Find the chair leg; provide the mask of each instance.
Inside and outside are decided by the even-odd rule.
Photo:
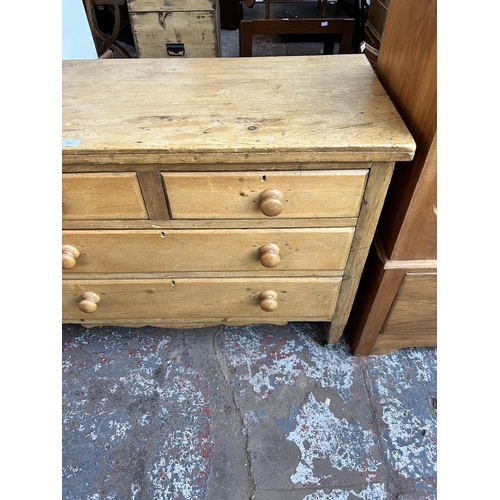
[[[339,54],[350,54],[351,52],[355,28],[355,19],[343,19],[343,27],[341,39],[339,49]]]
[[[323,54],[326,55],[330,55],[334,54],[334,36],[332,35],[327,37],[324,43],[324,47]]]
[[[328,0],[322,0],[321,11],[321,17],[326,17],[327,4]]]
[[[239,35],[239,41],[240,57],[252,57],[252,20],[243,20],[240,22]]]

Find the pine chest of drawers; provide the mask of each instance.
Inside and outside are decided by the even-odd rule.
[[[91,60],[63,62],[62,247],[63,285],[62,322],[100,325],[191,327],[221,324],[238,325],[253,323],[282,324],[291,321],[318,321],[330,323],[328,341],[336,343],[344,330],[395,163],[413,158],[415,144],[364,55],[267,58]]]

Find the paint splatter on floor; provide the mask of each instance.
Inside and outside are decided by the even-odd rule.
[[[420,477],[427,478],[419,487],[432,493],[436,491],[435,479],[437,472],[437,417],[435,407],[437,396],[436,374],[437,356],[436,349],[418,349],[414,348],[394,352],[387,355],[367,358],[367,380],[374,397],[382,412],[380,420],[383,427],[381,434],[386,446],[386,457],[392,469],[405,478],[413,478]]]
[[[314,325],[291,323],[290,331],[276,339],[276,332],[272,329],[267,329],[270,333],[262,336],[262,329],[254,326],[244,327],[226,327],[221,340],[221,348],[226,355],[230,366],[235,370],[240,381],[247,381],[256,393],[266,399],[279,385],[293,385],[301,373],[317,381],[325,388],[335,387],[346,401],[352,398],[351,387],[355,373],[358,367],[358,361],[351,355],[346,344],[324,346],[318,341],[319,332]]]
[[[211,418],[208,401],[212,390],[206,379],[190,367],[188,345],[172,353],[171,337],[163,334],[161,329],[141,329],[140,333],[125,329],[94,328],[63,336],[63,498],[100,500],[152,498],[156,500],[193,499],[205,497],[214,445],[210,434]],[[149,439],[155,435],[161,439]]]
[[[343,339],[338,345],[323,346],[319,324],[294,323],[283,326],[255,325],[243,327],[224,327],[187,332],[147,327],[138,329],[63,327],[63,500],[235,500],[236,483],[246,490],[241,500],[250,499],[255,491],[259,500],[289,498],[305,500],[434,500],[437,494],[436,471],[436,349],[407,349],[382,356],[354,357]]]
[[[358,499],[363,500],[388,500],[388,494],[383,484],[369,484],[366,488],[359,491],[346,491],[339,489],[334,489],[328,494],[322,489],[303,498],[303,500],[354,500]]]
[[[317,401],[311,392],[301,407],[298,411],[292,405],[290,418],[296,422],[295,428],[287,432],[289,425],[289,421],[276,420],[277,424],[285,433],[286,439],[293,443],[299,448],[301,456],[300,461],[294,473],[290,478],[292,483],[299,483],[303,485],[320,485],[333,476],[322,476],[316,472],[315,465],[321,460],[328,460],[331,466],[339,471],[345,468],[363,473],[367,475],[375,473],[380,464],[369,452],[375,445],[373,434],[371,430],[363,430],[358,422],[337,418],[325,402]]]
[[[391,481],[395,479],[401,489],[414,489],[415,498],[434,498],[436,491],[436,421],[434,408],[436,399],[436,349],[407,349],[380,356],[354,357],[343,341],[333,346],[323,346],[320,342],[317,325],[291,324],[287,328],[272,328],[255,326],[225,329],[220,341],[221,348],[227,357],[233,376],[232,383],[248,415],[254,415],[265,407],[267,401],[286,386],[298,385],[299,377],[305,377],[299,387],[311,387],[299,406],[287,403],[289,417],[274,419],[285,439],[299,449],[299,459],[289,477],[290,483],[299,486],[333,486],[343,481],[354,486],[356,478],[365,482],[365,489],[348,491],[333,488],[328,494],[320,491],[306,498],[357,498],[378,499],[393,498],[393,493],[387,492],[381,480]],[[248,389],[258,397],[250,408]],[[249,429],[251,438],[254,424]],[[316,395],[322,391],[321,399]]]

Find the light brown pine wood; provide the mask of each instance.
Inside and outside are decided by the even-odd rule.
[[[267,318],[279,318],[322,321],[329,320],[337,297],[340,278],[252,279],[227,279],[123,280],[63,280],[63,317],[67,320],[79,320],[91,316],[91,320],[122,319],[158,319],[179,318],[202,319],[206,317],[247,317],[249,322],[266,322]],[[83,294],[92,292],[100,297],[99,303],[92,313],[83,313],[77,305],[84,299]],[[273,310],[265,311],[261,308],[262,292],[275,291],[277,306]]]
[[[357,217],[359,211],[369,169],[361,170],[298,172],[259,172],[223,173],[216,176],[209,173],[162,173],[173,219],[235,219],[277,217],[290,218]]]
[[[62,214],[63,220],[85,219],[147,219],[147,215],[137,177],[135,173],[101,173],[95,174],[90,173],[86,174],[62,174]]]
[[[336,310],[327,334],[328,343],[336,343],[340,338],[346,325],[359,283],[361,275],[372,240],[380,213],[391,178],[394,164],[374,164],[371,169],[365,193],[359,220],[346,267],[342,284],[341,293]]]
[[[272,269],[277,272],[292,271],[322,271],[343,270],[347,260],[355,228],[320,228],[322,229],[216,230],[185,230],[179,231],[157,230],[138,230],[132,231],[106,230],[63,231],[63,243],[70,245],[80,251],[80,256],[69,272],[82,275],[89,273],[132,273],[236,271],[252,271],[256,272],[271,269],[261,263],[261,248],[272,243],[279,247],[280,262]]]
[[[73,247],[80,255],[63,250],[70,267],[63,270],[63,322],[76,322],[86,325],[150,325],[184,327],[261,322],[279,324],[291,321],[330,321],[329,342],[338,341],[347,319],[395,162],[413,158],[415,143],[363,55],[242,60],[218,59],[136,59],[107,66],[107,61],[64,61],[63,66],[63,140],[63,163],[63,173],[79,176],[76,199],[71,184],[63,183],[63,200],[81,199],[63,223],[63,244]],[[120,182],[107,182],[109,173],[134,187],[120,194]],[[110,86],[114,89],[114,99],[108,99]]]
[[[145,59],[85,61],[63,61],[63,139],[81,139],[77,147],[63,147],[64,162],[77,154],[79,163],[180,163],[253,162],[264,163],[294,161],[380,161],[409,160],[414,156],[415,144],[364,55],[350,55],[258,58]],[[108,88],[113,88],[113,99],[109,99]],[[101,113],[105,101],[106,113]]]
[[[76,265],[76,261],[80,255],[78,249],[71,245],[63,244],[62,247],[62,269],[71,269]]]
[[[272,218],[258,219],[218,219],[210,220],[206,219],[166,220],[89,220],[83,219],[79,220],[63,221],[62,225],[64,230],[81,229],[198,229],[218,229],[225,228],[229,229],[250,228],[284,228],[297,227],[297,219]],[[357,218],[335,218],[335,220],[322,218],[316,219],[300,219],[300,227],[304,228],[325,227],[332,227],[332,222],[335,222],[334,227],[354,227],[357,222]]]

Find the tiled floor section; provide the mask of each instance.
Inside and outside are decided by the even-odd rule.
[[[436,348],[411,348],[380,356],[352,357],[347,344],[322,345],[322,324],[294,323],[284,326],[215,327],[196,330],[176,330],[146,327],[138,329],[104,327],[89,329],[63,324],[63,498],[73,500],[176,499],[193,500],[331,500],[436,499],[436,488]]]

